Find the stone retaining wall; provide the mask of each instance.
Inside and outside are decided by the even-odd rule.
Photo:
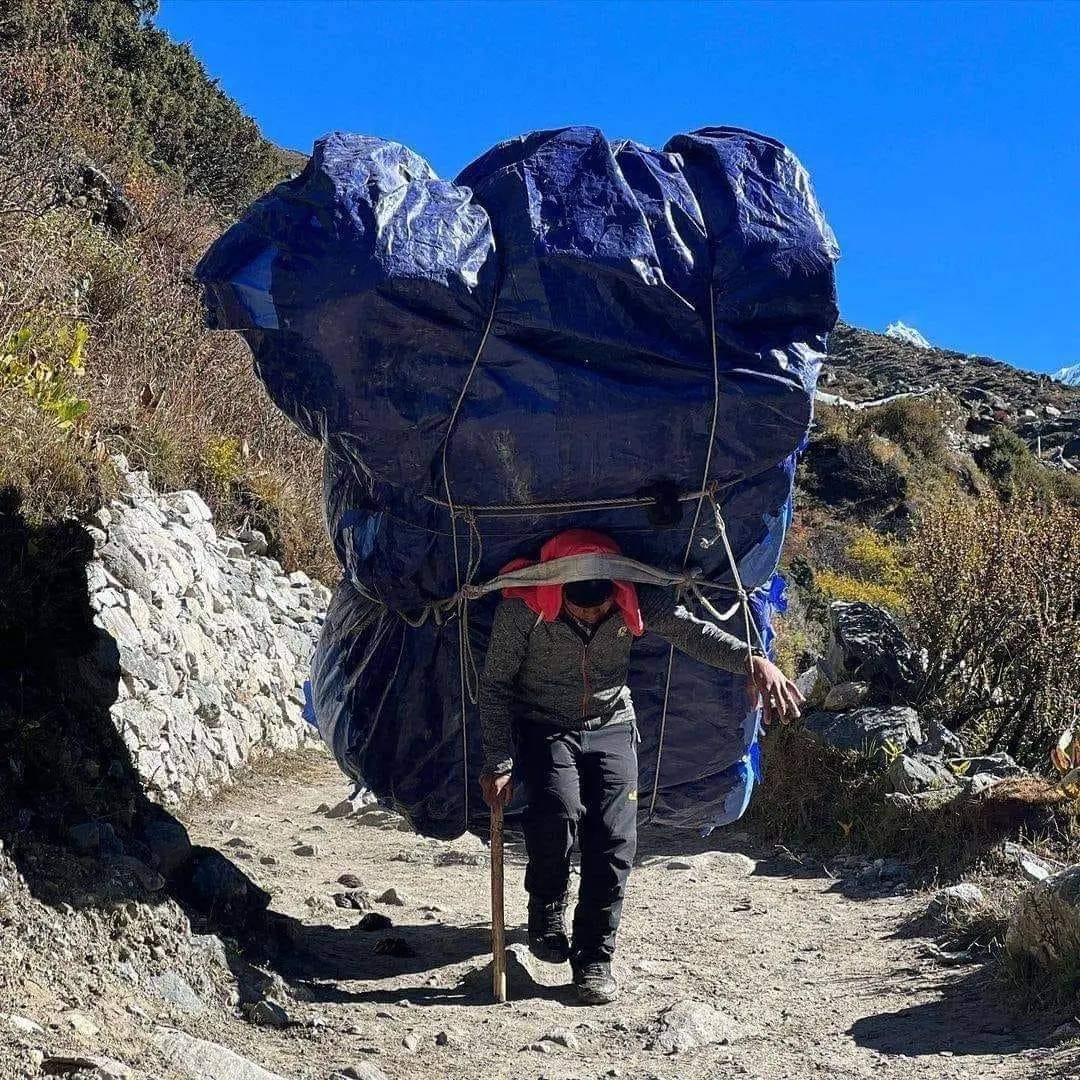
[[[204,795],[225,782],[254,752],[295,749],[315,735],[302,718],[303,686],[330,592],[301,572],[285,575],[277,562],[258,553],[266,544],[257,532],[240,539],[217,535],[206,503],[195,492],[154,493],[144,472],[131,472],[121,458],[118,462],[127,490],[96,516],[94,560],[88,566],[88,587],[95,622],[102,632],[95,657],[87,658],[99,685],[104,673],[115,700],[109,711],[152,798],[171,806],[193,795]]]

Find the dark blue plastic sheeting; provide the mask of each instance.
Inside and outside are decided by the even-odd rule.
[[[198,264],[212,327],[242,331],[275,403],[325,447],[326,520],[346,575],[333,600],[313,666],[313,702],[319,728],[344,768],[431,836],[452,837],[485,818],[475,779],[481,755],[475,709],[467,696],[463,726],[459,619],[418,621],[433,602],[453,596],[462,580],[483,581],[516,555],[535,557],[545,538],[574,524],[608,532],[632,557],[673,570],[683,566],[696,504],[686,500],[680,524],[660,529],[640,504],[584,509],[593,499],[627,501],[659,482],[685,496],[714,488],[762,631],[782,598],[773,576],[790,516],[795,456],[808,430],[818,369],[837,312],[833,268],[838,251],[801,165],[781,143],[737,128],[709,128],[673,138],[661,152],[580,127],[534,133],[497,145],[450,182],[439,180],[424,160],[398,143],[336,132],[319,141],[304,173],[257,201]],[[746,808],[756,773],[758,721],[742,680],[675,655],[654,817],[659,822],[707,828],[736,819]],[[648,635],[636,645],[631,682],[641,722],[641,804],[650,806],[669,649]],[[716,534],[707,502],[691,544],[690,564],[711,580],[731,585],[722,545],[697,543]],[[467,660],[482,657],[496,597],[469,604]]]

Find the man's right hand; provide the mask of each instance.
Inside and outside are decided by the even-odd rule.
[[[484,799],[488,806],[493,809],[497,806],[505,807],[510,803],[513,792],[513,785],[510,773],[497,774],[485,773],[480,776],[479,780]]]

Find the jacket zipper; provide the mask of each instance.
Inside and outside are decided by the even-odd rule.
[[[587,673],[587,654],[588,642],[583,646],[582,655],[582,674],[583,684],[582,707],[582,718],[584,719],[587,715],[587,706],[589,695],[589,685]]]

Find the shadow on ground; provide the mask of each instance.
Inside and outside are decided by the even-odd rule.
[[[987,972],[979,966],[959,978],[940,982],[940,997],[932,1001],[863,1017],[852,1026],[849,1033],[858,1045],[889,1055],[902,1054],[914,1057],[948,1054],[957,1056],[1007,1054],[1048,1045],[1048,1033],[1036,1026],[1018,1023],[1007,1011],[1005,1005],[994,1003]]]
[[[233,935],[244,947],[262,951],[273,942],[265,912],[270,898],[218,851],[193,846],[182,823],[146,797],[135,765],[109,711],[121,692],[120,650],[115,639],[95,624],[86,575],[94,551],[91,535],[75,520],[34,524],[25,518],[17,490],[0,489],[0,842],[35,898],[46,905],[109,909],[130,900],[152,905],[176,898],[197,930]]]

